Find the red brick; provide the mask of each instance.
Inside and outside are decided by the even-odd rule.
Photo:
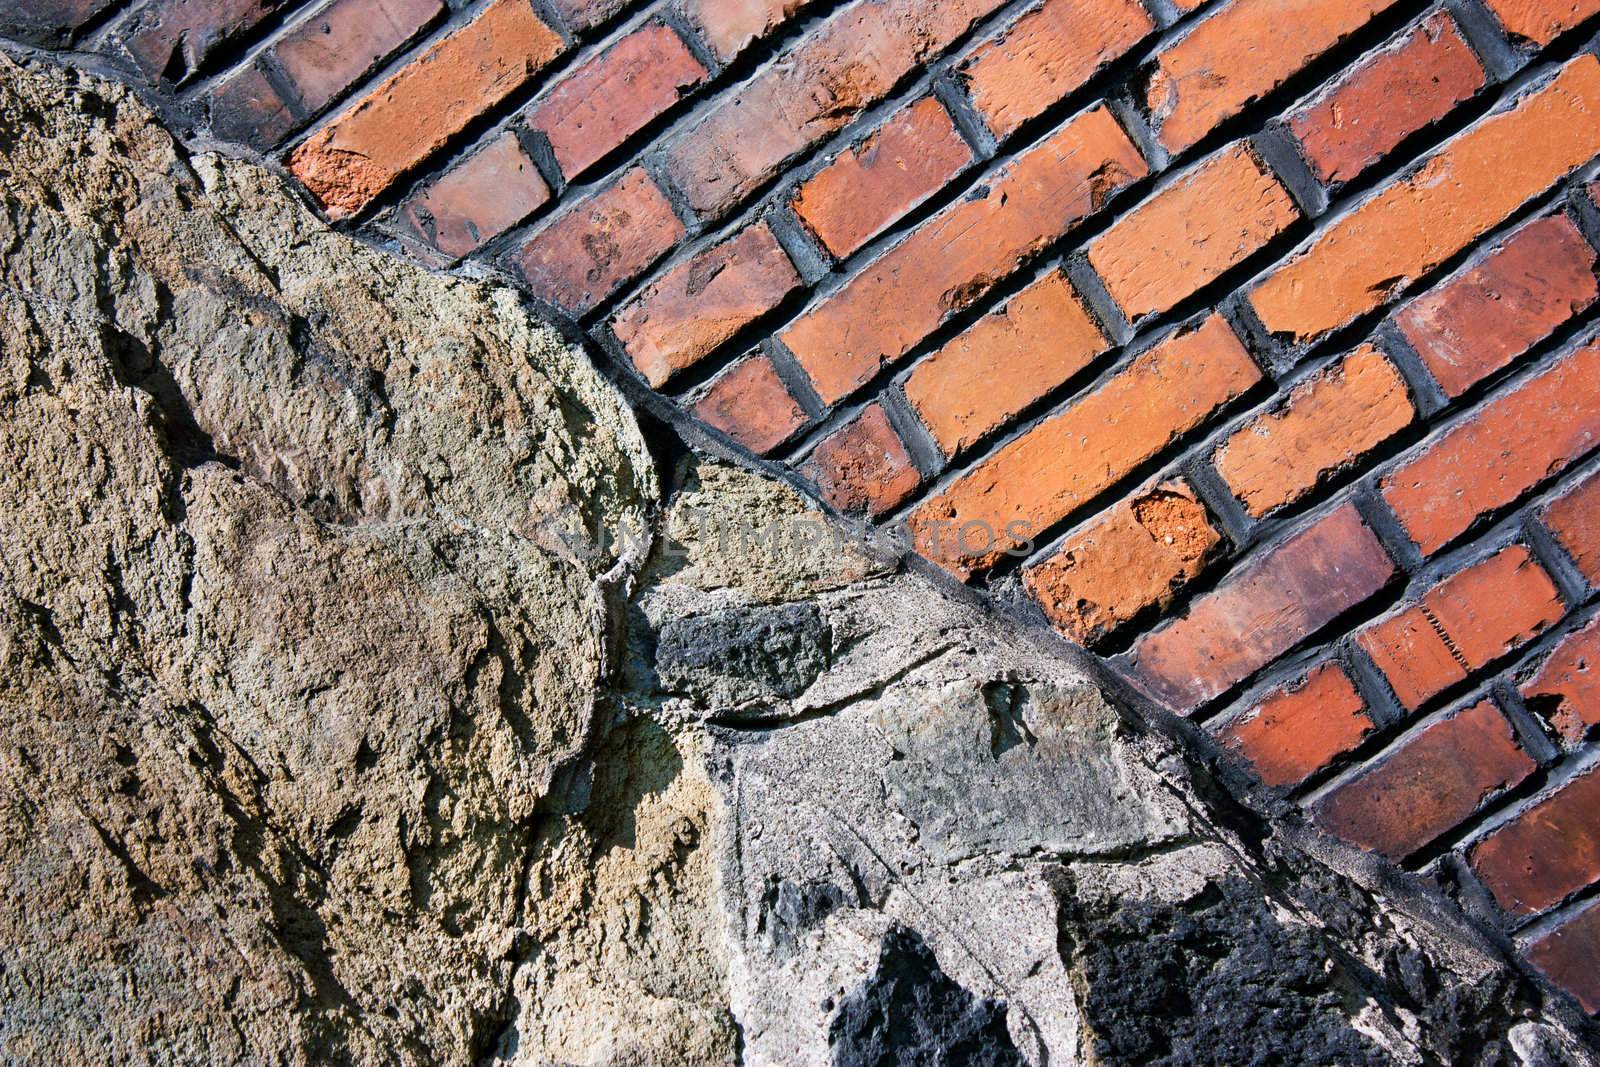
[[[1515,915],[1527,915],[1554,905],[1571,893],[1600,879],[1600,823],[1594,816],[1600,805],[1600,775],[1591,771],[1567,783],[1495,831],[1471,851],[1471,866],[1505,910]]]
[[[833,403],[875,376],[881,368],[902,358],[947,317],[976,301],[992,286],[1102,206],[1112,193],[1147,174],[1147,166],[1105,107],[1096,107],[1074,119],[1053,135],[1000,170],[972,196],[941,211],[828,298],[814,306],[781,335],[812,378],[825,403]]]
[[[662,24],[651,24],[631,33],[571,73],[528,111],[528,125],[546,135],[563,175],[569,180],[580,175],[677,102],[683,93],[703,80],[707,72],[674,31]]]
[[[533,293],[576,316],[589,312],[673,247],[686,232],[665,196],[643,170],[635,167],[609,186],[567,209],[538,231],[519,252],[516,263]]]
[[[1565,609],[1550,578],[1522,545],[1514,545],[1448,578],[1425,594],[1420,602],[1362,632],[1356,641],[1386,676],[1403,706],[1414,710],[1433,697],[1520,646],[1560,619]]]
[[[1317,823],[1341,838],[1399,861],[1462,822],[1491,797],[1523,781],[1536,766],[1520,749],[1510,725],[1491,702],[1486,701],[1432,723],[1402,740],[1385,755],[1325,795],[1312,809]]]
[[[536,16],[527,0],[496,0],[479,17],[442,40],[339,115],[295,150],[289,161],[290,168],[334,219],[354,215],[473,120],[526,82],[565,48],[560,38]]]
[[[765,223],[756,223],[728,241],[700,253],[668,272],[614,316],[611,327],[637,369],[657,389],[675,374],[701,361],[740,330],[777,306],[783,298],[800,286],[800,278]]]
[[[1077,373],[1110,347],[1064,274],[1053,271],[986,315],[915,367],[905,383],[905,393],[944,452],[953,456],[967,448]]]
[[[1017,545],[1052,526],[1126,476],[1258,381],[1262,375],[1226,324],[1214,315],[1197,328],[1175,336],[1140,356],[1099,387],[1043,421],[984,460],[917,508],[909,523],[919,549],[928,558],[962,577],[989,567]],[[1008,532],[1015,522],[1028,527],[1019,537]]]
[[[758,354],[739,361],[715,381],[705,396],[693,406],[693,414],[755,452],[766,453],[783,443],[808,421],[806,416],[783,383],[768,358]]]
[[[715,55],[724,62],[732,59],[752,43],[765,37],[775,29],[789,21],[809,0],[685,0],[682,11],[699,29]]]
[[[291,132],[297,123],[294,113],[255,63],[236,71],[211,91],[209,97],[210,131],[213,137],[265,149],[275,145]]]
[[[1361,174],[1367,168],[1385,157],[1407,137],[1441,119],[1487,84],[1484,70],[1449,15],[1439,11],[1343,76],[1291,116],[1289,125],[1315,175],[1325,184],[1344,184]]]
[[[1212,592],[1196,600],[1180,619],[1142,639],[1131,654],[1137,676],[1155,696],[1181,711],[1189,711],[1226,691],[1384,587],[1397,574],[1394,564],[1352,506],[1345,505],[1239,568]]]
[[[1057,629],[1083,645],[1092,645],[1148,610],[1167,607],[1176,593],[1200,572],[1221,541],[1203,507],[1184,483],[1173,480],[1134,494],[1069,536],[1049,558],[1024,572],[1024,582]]]
[[[609,20],[629,6],[632,0],[551,0],[551,5],[573,31],[584,31]]]
[[[129,53],[147,77],[179,81],[196,72],[218,49],[262,22],[284,6],[287,0],[209,0],[203,3],[192,0],[155,0],[139,10],[123,35],[123,41]]]
[[[1600,0],[1485,0],[1486,4],[1496,16],[1505,30],[1515,40],[1542,47],[1550,43],[1561,34],[1600,12]]]
[[[1592,586],[1600,586],[1600,476],[1589,476],[1546,509],[1543,516],[1544,522]]]
[[[61,47],[68,43],[76,30],[88,23],[111,6],[117,0],[29,0],[25,3],[11,3],[0,5],[0,35],[44,47]]]
[[[822,441],[800,467],[800,472],[812,481],[826,500],[841,511],[879,516],[891,510],[915,491],[920,482],[920,476],[902,442],[879,405],[873,404],[852,422]]]
[[[337,0],[288,33],[272,50],[297,91],[304,107],[310,112],[318,112],[343,91],[402,46],[445,10],[440,0]]]
[[[1481,517],[1509,504],[1589,451],[1600,436],[1600,344],[1592,343],[1507,393],[1498,396],[1466,421],[1450,429],[1423,452],[1381,481],[1382,495],[1424,554],[1432,554],[1472,527]]]
[[[1045,0],[1042,6],[1024,15],[1000,34],[978,47],[959,70],[975,105],[995,134],[1002,138],[1073,91],[1108,64],[1124,54],[1154,29],[1152,20],[1136,0]]]
[[[1294,388],[1279,410],[1257,417],[1229,437],[1213,460],[1216,470],[1254,518],[1303,498],[1331,473],[1350,466],[1412,422],[1413,410],[1403,378],[1383,354],[1368,344]]]
[[[972,153],[941,104],[930,96],[898,112],[863,141],[845,152],[800,187],[793,202],[794,211],[834,257],[844,258],[939,189],[972,161]]]
[[[1130,320],[1167,310],[1260,249],[1300,217],[1290,196],[1244,142],[1237,142],[1194,167],[1123,218],[1089,246],[1088,259],[1105,282],[1107,290]]]
[[[1595,277],[1596,253],[1568,217],[1560,214],[1532,221],[1514,233],[1478,263],[1408,304],[1395,318],[1399,328],[1447,394],[1455,398],[1489,374],[1509,364],[1581,310],[1592,304],[1600,293]]]
[[[1313,243],[1257,286],[1249,297],[1266,329],[1297,342],[1311,340],[1375,308],[1424,275],[1600,151],[1600,60],[1587,54],[1571,61],[1551,83],[1524,95],[1513,109],[1491,116],[1453,138],[1429,156],[1420,169],[1382,188],[1324,231]]]
[[[1600,901],[1592,901],[1581,908],[1559,926],[1530,944],[1526,951],[1526,957],[1545,977],[1577,998],[1584,1009],[1592,1014],[1600,1011],[1600,968],[1595,967],[1595,960],[1600,958]]]
[[[1245,714],[1227,724],[1220,733],[1221,743],[1244,758],[1264,783],[1275,788],[1296,785],[1358,746],[1375,728],[1364,702],[1339,664],[1330,662],[1319,665],[1293,685],[1276,690]]]
[[[826,23],[791,47],[779,62],[765,68],[732,95],[713,105],[703,118],[667,150],[664,165],[696,211],[710,218],[725,214],[772,178],[794,155],[836,131],[890,91],[906,74],[945,48],[981,16],[1000,6],[1001,0],[948,0],[931,4],[923,0],[860,0],[830,16]]]
[[[550,199],[550,191],[512,132],[505,133],[408,200],[402,212],[409,225],[438,249],[453,258],[466,255],[513,226]]]
[[[1290,12],[1276,0],[1232,0],[1159,55],[1146,85],[1146,104],[1163,146],[1176,153],[1193,145],[1221,123],[1279,85],[1369,21],[1371,17],[1393,6],[1394,0],[1300,0]]]
[[[1521,691],[1529,707],[1537,713],[1572,746],[1581,742],[1591,727],[1600,722],[1600,621],[1591,621],[1588,625],[1564,637],[1547,656],[1535,674],[1522,685]]]

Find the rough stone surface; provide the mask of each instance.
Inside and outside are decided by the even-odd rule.
[[[1223,800],[1205,765],[1118,702],[1050,642],[908,571],[888,548],[855,540],[784,485],[696,456],[659,464],[617,393],[504,289],[427,275],[326,230],[264,170],[179,148],[125,91],[65,71],[0,64],[0,463],[0,1001],[0,1054],[7,1062],[688,1064],[1372,1062],[1587,1063],[1581,1023],[1415,885],[1325,850],[1292,815],[1271,824]]]

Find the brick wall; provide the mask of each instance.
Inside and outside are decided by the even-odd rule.
[[[927,558],[1101,654],[1155,699],[1192,720],[1330,831],[1425,874],[1516,938],[1536,967],[1600,1010],[1600,834],[1586,806],[1600,796],[1600,620],[1600,343],[1596,343],[1600,230],[1600,0],[1037,0],[660,0],[149,0],[0,3],[3,32],[33,44],[95,52],[166,88],[178,116],[213,137],[262,151],[302,182],[330,219],[444,267],[470,257],[576,324],[622,368],[748,450],[793,469],[836,507],[903,530]]]

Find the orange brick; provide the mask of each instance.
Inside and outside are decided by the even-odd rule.
[[[565,210],[536,232],[517,254],[517,264],[531,291],[574,316],[587,313],[674,246],[686,231],[662,192],[641,168],[634,167],[610,185]]]
[[[402,214],[414,230],[442,252],[455,258],[467,254],[522,220],[547,201],[551,193],[531,161],[527,158],[514,134],[507,132],[406,201]]]
[[[1600,439],[1600,344],[1592,343],[1511,391],[1498,396],[1467,421],[1450,429],[1427,449],[1382,481],[1382,495],[1422,551],[1429,555],[1453,541],[1485,515],[1507,505],[1589,451]]]
[[[1140,640],[1131,653],[1134,672],[1152,694],[1179,712],[1189,712],[1230,689],[1387,585],[1398,570],[1351,505],[1345,505],[1239,568],[1211,592],[1193,602],[1184,616]]]
[[[789,21],[805,4],[808,0],[685,0],[683,11],[699,29],[717,57],[726,63],[752,43],[765,37],[775,29]]]
[[[1233,0],[1196,25],[1191,32],[1160,54],[1147,81],[1146,104],[1163,146],[1176,153],[1193,145],[1221,123],[1279,85],[1369,21],[1375,15],[1394,5],[1394,0],[1300,0],[1289,11],[1277,0]]]
[[[866,138],[800,186],[792,205],[797,215],[834,257],[844,258],[940,188],[972,160],[972,153],[941,104],[930,96],[900,111]]]
[[[1314,173],[1324,184],[1346,183],[1383,158],[1410,135],[1441,119],[1487,84],[1484,69],[1450,17],[1440,11],[1349,72],[1290,117],[1290,127]]]
[[[1207,159],[1128,214],[1089,246],[1088,259],[1103,279],[1109,292],[1130,320],[1170,308],[1257,251],[1300,217],[1288,193],[1242,141]]]
[[[1184,483],[1173,481],[1134,494],[1068,537],[1055,554],[1024,572],[1024,582],[1057,629],[1080,644],[1092,645],[1147,610],[1167,607],[1176,592],[1200,572],[1221,540],[1212,527],[1204,509]]]
[[[1567,216],[1559,214],[1532,221],[1517,231],[1478,264],[1412,301],[1395,317],[1397,325],[1447,394],[1456,398],[1478,381],[1514,360],[1600,296],[1595,273],[1597,254]]]
[[[1486,4],[1496,16],[1508,34],[1515,39],[1541,47],[1547,45],[1561,34],[1600,12],[1600,0],[1485,0]]]
[[[1530,640],[1561,618],[1565,608],[1550,578],[1522,545],[1514,545],[1440,583],[1423,596],[1420,602],[1360,633],[1356,641],[1385,675],[1401,704],[1412,710]]]
[[[790,326],[781,336],[812,378],[825,403],[833,403],[875,376],[881,368],[899,360],[951,314],[971,304],[992,286],[1102,206],[1111,194],[1147,173],[1146,165],[1105,107],[1097,107],[1081,115],[997,173],[973,196],[943,210]]]
[[[719,101],[666,151],[665,167],[695,210],[708,218],[721,217],[771,179],[799,152],[836,131],[889,92],[909,72],[947,47],[977,19],[1000,6],[1001,0],[948,0],[931,4],[921,0],[859,0],[839,11],[787,51],[782,61],[764,68],[732,96]]]
[[[1600,151],[1600,60],[1587,54],[1571,61],[1550,84],[1525,95],[1512,110],[1495,115],[1456,136],[1431,155],[1419,171],[1382,189],[1324,231],[1309,248],[1278,269],[1252,292],[1250,299],[1266,329],[1295,341],[1311,340],[1375,308],[1431,270]]]
[[[294,151],[288,165],[334,219],[359,212],[409,170],[418,165],[474,119],[522,85],[563,50],[561,39],[537,17],[527,0],[497,0],[475,20],[448,36],[343,112]]]
[[[1550,505],[1544,512],[1543,520],[1591,586],[1600,586],[1600,476],[1590,476]]]
[[[1224,745],[1242,756],[1266,785],[1276,787],[1295,786],[1359,745],[1375,728],[1364,702],[1339,664],[1330,662],[1316,667],[1294,685],[1276,690],[1247,713],[1227,724],[1218,737]]]
[[[271,50],[299,95],[301,104],[308,112],[318,112],[379,62],[397,50],[446,9],[440,0],[337,0],[286,34]]]
[[[692,409],[694,414],[708,424],[724,431],[741,444],[758,453],[766,453],[784,442],[807,422],[807,418],[779,377],[770,360],[759,354],[741,360],[716,380],[706,394]]]
[[[1600,722],[1600,619],[1563,638],[1549,654],[1535,674],[1523,684],[1521,691],[1529,707],[1544,718],[1572,746],[1582,741],[1591,727]]]
[[[1550,980],[1573,995],[1590,1014],[1600,1013],[1600,971],[1593,964],[1600,955],[1600,901],[1589,901],[1561,924],[1529,945],[1526,951],[1526,959]]]
[[[1126,53],[1155,28],[1147,13],[1135,0],[1046,0],[1042,7],[1030,12],[976,50],[958,70],[975,105],[995,135],[1003,137],[1073,91],[1109,63]]]
[[[620,311],[612,320],[612,329],[636,367],[654,387],[660,388],[675,374],[701,361],[744,327],[768,312],[800,285],[800,278],[765,223],[757,223],[725,242],[699,254],[671,270]]]
[[[1214,315],[1197,328],[1173,337],[1138,358],[1105,383],[994,453],[916,509],[909,523],[919,549],[928,558],[963,577],[992,565],[1012,548],[1058,522],[1108,488],[1261,379],[1261,373],[1224,321]],[[1016,522],[1027,529],[1018,537],[1008,532]]]
[[[528,125],[546,135],[565,179],[577,177],[678,101],[681,95],[703,79],[706,72],[675,32],[662,24],[650,24],[626,36],[564,78],[528,112]]]
[[[1594,817],[1600,806],[1600,775],[1592,771],[1575,778],[1492,833],[1472,850],[1469,862],[1502,907],[1514,915],[1528,915],[1554,905],[1573,892],[1600,880],[1600,824]]]
[[[800,472],[812,481],[826,500],[841,511],[880,516],[904,501],[920,485],[920,476],[902,442],[894,430],[881,406],[873,404],[853,421],[821,442],[800,467]]]
[[[1110,346],[1063,274],[1053,271],[981,319],[915,367],[905,383],[905,393],[946,455],[956,455],[1084,368]]]
[[[1351,465],[1412,422],[1413,410],[1404,381],[1383,354],[1367,344],[1293,389],[1281,409],[1254,419],[1231,436],[1214,457],[1214,466],[1251,516],[1260,517],[1311,492],[1326,475]]]
[[[1492,703],[1486,701],[1433,723],[1399,743],[1392,751],[1323,797],[1312,810],[1316,821],[1335,835],[1399,861],[1465,820],[1489,798],[1522,782],[1536,767],[1520,749],[1510,725]]]

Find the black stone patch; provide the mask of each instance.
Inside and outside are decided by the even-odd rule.
[[[781,948],[790,948],[805,931],[817,925],[842,906],[859,903],[857,896],[827,881],[802,884],[784,878],[769,886],[762,903],[762,924],[773,944]]]
[[[1010,1067],[1024,1063],[1006,1028],[1006,1006],[971,993],[944,975],[930,949],[914,930],[896,925],[885,935],[876,972],[843,999],[829,1031],[833,1067]]]
[[[809,603],[768,607],[742,608],[667,622],[656,638],[655,671],[660,685],[670,692],[709,689],[734,702],[792,698],[804,692],[829,665],[831,638],[817,608]]]

